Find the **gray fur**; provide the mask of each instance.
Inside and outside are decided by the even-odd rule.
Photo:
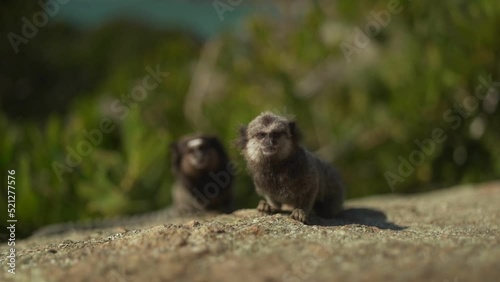
[[[248,126],[241,128],[238,142],[243,155],[247,162],[247,168],[253,180],[257,193],[265,198],[257,207],[260,212],[270,213],[287,209],[292,209],[291,217],[302,222],[306,222],[311,210],[321,217],[330,218],[342,211],[345,189],[339,175],[335,169],[315,156],[299,144],[300,140],[300,134],[295,121],[284,118],[269,112],[264,112],[250,122]]]

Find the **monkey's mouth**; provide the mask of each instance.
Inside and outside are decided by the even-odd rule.
[[[206,168],[208,164],[208,159],[203,157],[204,158],[191,158],[190,161],[191,165],[196,169],[200,170]]]
[[[276,149],[278,148],[272,147],[265,147],[261,149],[262,154],[266,156],[270,156],[276,154],[278,150]]]

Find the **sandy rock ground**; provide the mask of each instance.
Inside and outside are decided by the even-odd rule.
[[[451,282],[474,281],[500,281],[500,182],[470,186],[465,186],[424,194],[408,196],[393,195],[373,197],[349,201],[345,212],[337,219],[327,220],[313,218],[311,225],[304,225],[291,219],[285,214],[264,216],[253,210],[240,210],[230,215],[177,220],[135,229],[118,228],[89,232],[75,232],[51,237],[31,238],[17,242],[16,275],[8,273],[7,257],[9,248],[6,244],[0,245],[0,281],[238,281],[430,281]]]

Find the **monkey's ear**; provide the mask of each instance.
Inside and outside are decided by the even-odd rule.
[[[247,126],[241,125],[239,128],[239,135],[235,143],[236,147],[240,150],[243,150],[245,147],[248,141],[247,134]]]
[[[218,153],[218,157],[221,157],[223,160],[224,162],[227,158],[227,155],[224,149],[224,147],[221,141],[218,137],[214,136],[205,136],[206,140],[206,141],[210,147],[215,149],[217,152]]]
[[[290,120],[288,124],[292,139],[293,140],[297,143],[297,142],[301,141],[302,135],[297,125],[295,120],[292,120],[291,122]]]
[[[170,144],[171,162],[171,167],[172,171],[174,174],[180,170],[181,157],[181,153],[178,142],[173,142]]]
[[[242,136],[246,138],[247,132],[247,126],[243,125],[240,125],[239,130],[239,134],[241,138]]]
[[[223,145],[222,144],[218,137],[210,135],[207,135],[203,137],[208,144],[213,147],[222,148]]]

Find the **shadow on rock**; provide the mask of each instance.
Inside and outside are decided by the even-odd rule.
[[[386,229],[393,230],[397,231],[406,229],[406,227],[395,224],[391,222],[387,221],[387,217],[384,212],[375,209],[367,208],[348,208],[341,212],[341,214],[334,218],[330,219],[326,219],[315,216],[314,215],[311,219],[310,225],[331,226],[338,226],[356,224],[368,226],[376,227],[380,229]]]

